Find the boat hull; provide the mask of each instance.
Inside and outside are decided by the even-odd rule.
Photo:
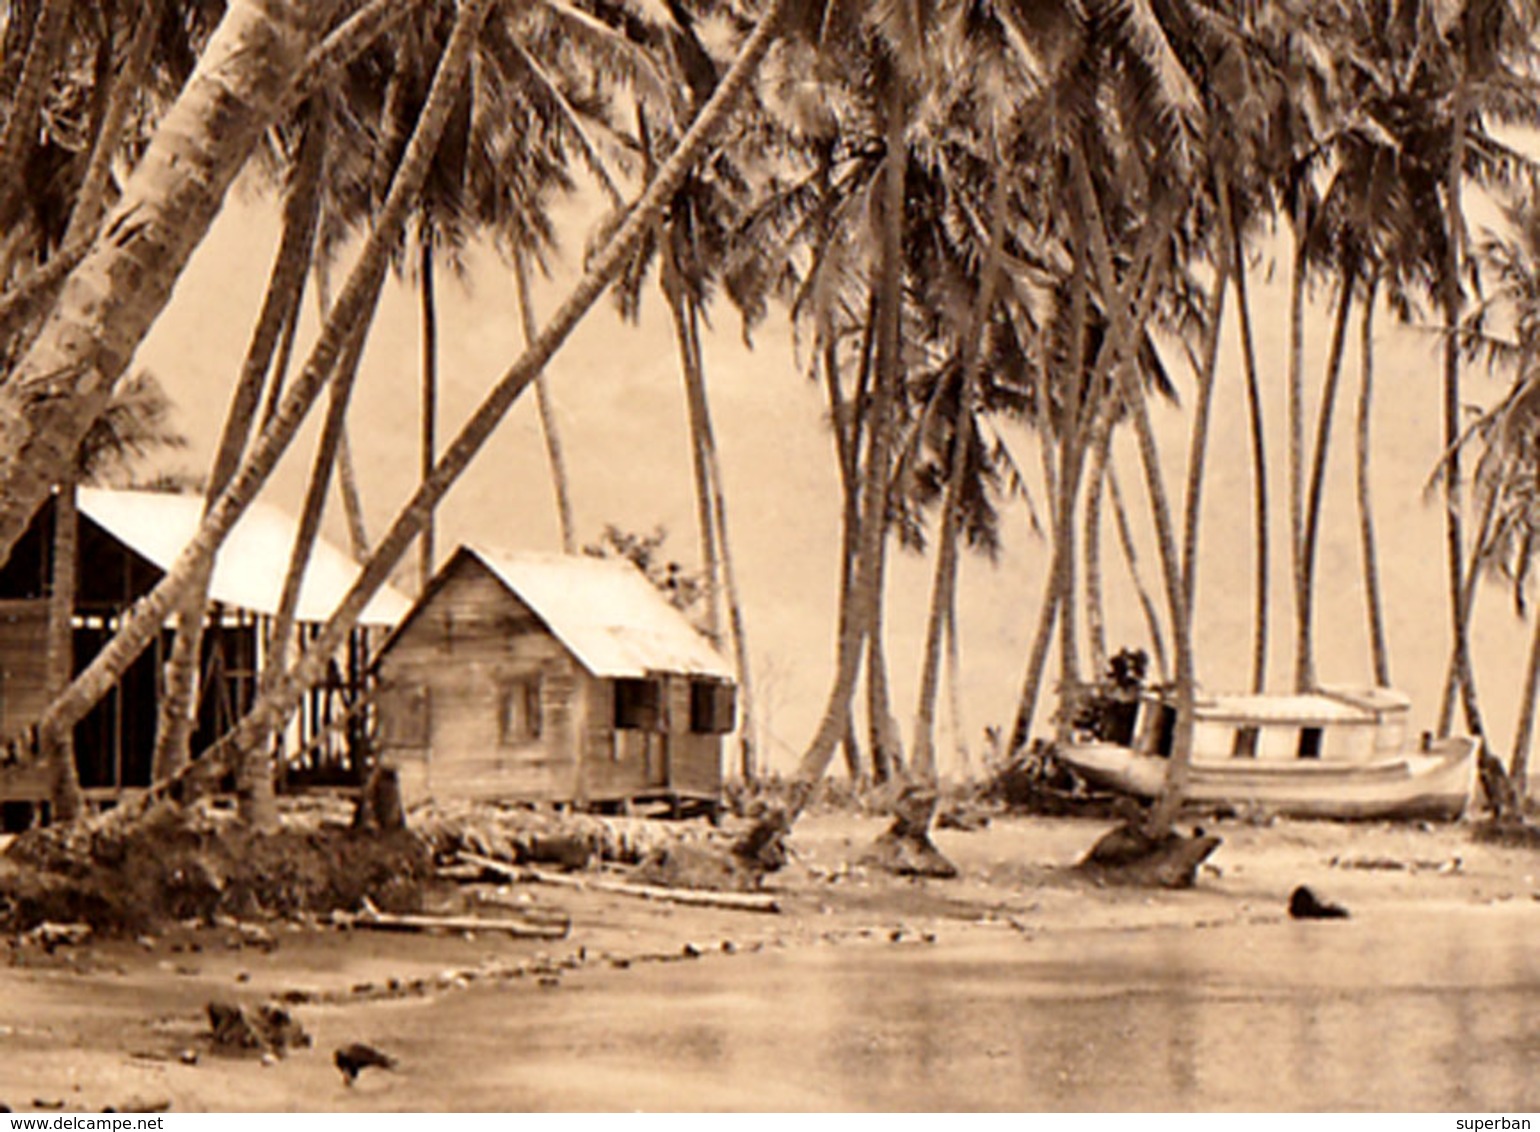
[[[1457,820],[1469,805],[1476,779],[1476,742],[1470,738],[1456,738],[1434,743],[1426,753],[1400,755],[1367,763],[1339,763],[1305,760],[1276,763],[1250,759],[1195,759],[1184,796],[1191,802],[1230,805],[1295,816],[1354,820],[1387,818]],[[1156,796],[1164,786],[1169,760],[1108,743],[1073,743],[1059,750],[1058,757],[1094,786],[1147,798]]]

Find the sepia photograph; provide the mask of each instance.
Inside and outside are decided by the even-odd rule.
[[[1526,1130],[1540,1103],[1540,807],[1532,797],[1540,665],[1540,0],[0,0],[0,1106],[10,1129],[83,1129],[99,1113],[936,1113],[1447,1114],[1448,1128]]]

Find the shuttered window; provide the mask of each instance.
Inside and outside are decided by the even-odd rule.
[[[614,727],[619,730],[658,730],[660,716],[661,691],[658,681],[642,679],[616,679],[614,683]]]
[[[691,683],[690,728],[693,733],[704,734],[727,734],[734,729],[736,721],[736,689],[733,684],[723,681],[696,681]]]
[[[537,676],[505,682],[500,689],[499,702],[499,742],[506,747],[537,741],[541,737],[543,721],[541,699],[541,682]]]

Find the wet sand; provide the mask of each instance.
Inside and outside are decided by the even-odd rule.
[[[514,895],[573,915],[572,937],[559,943],[288,929],[272,953],[233,948],[213,929],[42,953],[18,949],[0,973],[0,1100],[21,1112],[41,1101],[80,1111],[168,1100],[176,1110],[865,1109],[1179,1110],[1282,1109],[1536,1110],[1540,1102],[1532,1071],[1540,1042],[1540,854],[1473,843],[1468,828],[1218,823],[1224,842],[1196,890],[1179,894],[1096,888],[1064,870],[1106,827],[1097,822],[1004,820],[986,832],[937,835],[965,875],[955,882],[905,882],[848,867],[882,823],[839,815],[808,817],[796,832],[797,861],[776,883],[787,896],[779,917],[655,904],[609,895],[523,886]],[[317,1043],[274,1063],[212,1055],[199,1045],[203,1004],[214,996],[252,1003],[289,989],[316,999],[294,1009]],[[371,1041],[399,1056],[401,1068],[343,1086],[330,1051],[351,1040]],[[1288,891],[1303,882],[1352,909],[1348,921],[1295,923],[1285,916]],[[202,1049],[196,1066],[174,1060],[186,1048]]]

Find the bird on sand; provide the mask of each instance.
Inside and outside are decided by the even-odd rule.
[[[1296,888],[1291,895],[1289,910],[1290,916],[1295,919],[1343,919],[1349,917],[1349,912],[1341,906],[1322,900],[1309,888],[1303,885]]]
[[[363,1069],[374,1067],[388,1070],[396,1068],[397,1059],[376,1048],[364,1043],[352,1043],[336,1050],[334,1054],[334,1063],[342,1074],[346,1085],[352,1086]]]

